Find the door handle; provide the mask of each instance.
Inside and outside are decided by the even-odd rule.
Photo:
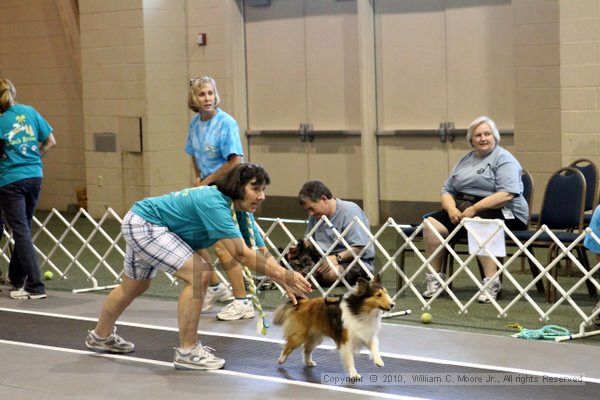
[[[452,142],[453,142],[455,138],[453,132],[455,126],[453,122],[440,122],[438,130],[438,136],[441,143]]]

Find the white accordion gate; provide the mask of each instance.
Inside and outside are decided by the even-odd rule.
[[[336,230],[324,216],[305,237],[321,254],[321,262],[328,262],[327,257],[339,243],[353,255],[354,259],[344,273],[328,288],[322,288],[313,276],[318,264],[308,272],[307,277],[322,296],[327,296],[337,287],[351,288],[344,276],[351,267],[364,269],[368,276],[373,276],[361,259],[366,247],[356,253],[345,239],[351,229],[360,229],[366,232],[379,257],[380,275],[392,270],[405,284],[391,291],[395,300],[399,295],[412,294],[419,300],[424,310],[429,309],[439,296],[439,292],[430,299],[424,299],[415,282],[422,279],[425,272],[434,274],[439,280],[443,290],[459,308],[459,313],[465,314],[485,287],[468,266],[479,251],[489,254],[488,243],[493,235],[482,239],[469,226],[465,227],[474,236],[476,251],[462,258],[450,243],[457,231],[471,221],[486,221],[478,219],[466,219],[446,238],[438,237],[442,244],[427,258],[417,245],[427,221],[416,227],[398,224],[391,217],[374,234],[356,217],[343,233]],[[585,237],[589,235],[600,244],[600,238],[588,228],[567,245],[563,244],[552,231],[543,225],[524,244],[499,220],[494,220],[494,232],[503,231],[506,238],[506,243],[516,248],[515,253],[502,259],[489,255],[498,268],[494,278],[501,275],[513,285],[518,293],[509,301],[500,303],[492,298],[491,302],[499,317],[506,317],[517,302],[525,300],[539,317],[540,321],[547,321],[556,308],[564,303],[570,305],[581,321],[579,337],[600,332],[584,333],[585,327],[591,324],[591,320],[600,313],[600,308],[587,315],[572,295],[588,281],[600,293],[600,284],[597,279],[600,263],[594,262],[588,271],[571,251],[582,244]],[[40,266],[51,269],[62,279],[68,279],[68,275],[73,268],[85,275],[91,286],[72,290],[76,293],[113,288],[120,281],[123,270],[122,264],[125,251],[120,232],[115,226],[120,226],[121,217],[110,207],[98,222],[81,208],[69,222],[61,213],[54,209],[41,221],[34,217],[34,246],[41,261]],[[284,219],[258,218],[269,227],[261,232],[270,251],[280,263],[291,269],[283,257],[297,241],[287,226],[291,224],[306,224],[306,221]],[[533,255],[530,248],[541,235],[551,239],[559,250],[557,255],[547,266]],[[538,271],[538,276],[525,285],[521,285],[509,268],[520,256],[527,257]],[[581,276],[574,285],[565,288],[552,276],[551,271],[558,266],[559,262],[568,259]],[[458,266],[446,280],[441,279],[429,262],[440,252],[448,251]],[[559,296],[554,304],[539,304],[528,293],[542,279],[546,280],[548,288],[554,287]],[[461,274],[468,276],[478,290],[466,301],[461,301],[451,288],[451,283]],[[335,241],[329,249],[320,249],[312,235],[322,223],[330,226],[335,236]],[[413,254],[418,261],[416,270],[409,274],[402,268],[400,260],[407,252]],[[8,262],[12,238],[9,231],[4,230],[0,258]],[[396,248],[389,252],[379,240],[384,233],[389,234],[396,235]],[[272,239],[278,229],[282,231],[284,244],[278,248]],[[83,266],[79,259],[84,251],[91,255],[93,262]],[[76,251],[71,243],[71,251],[63,243],[69,234],[71,242],[76,239]],[[171,275],[163,274],[175,286],[177,282]],[[83,230],[76,227],[83,222],[89,226]],[[100,284],[99,274],[106,282]],[[109,224],[113,225],[112,229],[106,228]]]

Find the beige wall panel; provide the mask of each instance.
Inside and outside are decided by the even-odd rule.
[[[564,134],[562,141],[563,143],[562,148],[563,152],[562,155],[568,159],[574,159],[582,157],[592,157],[597,155],[598,145],[598,135],[592,134],[582,134],[576,135]]]
[[[250,162],[259,163],[263,165],[270,175],[271,179],[271,184],[268,190],[268,195],[286,196],[295,196],[298,192],[302,184],[308,180],[309,176],[308,172],[307,151],[307,142],[301,142],[296,138],[270,138],[253,137],[250,141]]]
[[[360,136],[352,138],[317,138],[310,144],[308,161],[309,169],[309,179],[315,179],[322,180],[332,191],[335,196],[347,199],[362,199],[362,174],[361,170],[362,164]]]
[[[187,103],[188,83],[186,78],[188,74],[187,54],[185,50],[187,38],[186,31],[186,16],[185,1],[152,1],[144,0],[144,46],[146,78],[146,108],[147,118],[144,125],[145,156],[152,154],[151,163],[146,175],[148,185],[161,187],[167,191],[177,190],[190,185],[191,169],[189,157],[183,155],[188,119]],[[167,127],[162,123],[156,124],[157,120],[172,121],[172,126]],[[124,198],[134,198],[139,190],[126,195]],[[166,145],[164,138],[169,138],[171,143]],[[169,2],[168,9],[163,7]],[[145,177],[141,174],[138,178]]]
[[[305,5],[305,12],[307,87],[307,108],[308,120],[315,129],[360,129],[359,89],[358,72],[358,41],[356,5],[356,1],[314,0],[306,0]]]
[[[208,61],[199,62],[190,62],[188,69],[190,72],[190,77],[195,77],[200,76],[204,74],[210,76],[214,78],[218,81],[217,85],[222,99],[223,100],[224,95],[222,87],[224,85],[220,79],[222,77],[224,77],[224,72],[227,71],[227,65],[225,61],[217,61],[219,60],[212,61]]]
[[[553,140],[548,140],[548,131],[542,130],[528,130],[526,134],[520,134],[515,137],[515,147],[519,149],[519,151],[528,150],[550,151],[551,152],[560,151],[561,147],[561,142]]]
[[[485,0],[476,1],[477,5],[465,6],[465,0],[447,0],[447,23],[448,91],[448,118],[458,127],[467,127],[469,123],[479,115],[488,115],[494,119],[500,129],[513,128],[514,65],[513,61],[514,43],[513,33],[514,29],[513,16],[509,1]]]
[[[85,13],[108,12],[126,10],[136,10],[142,7],[143,0],[107,0],[103,1],[91,0],[79,0],[79,7],[80,13]]]
[[[246,27],[249,129],[297,129],[300,123],[307,122],[306,103],[305,35],[303,1],[289,0],[272,1],[270,7],[258,7],[246,6]]]
[[[44,160],[44,182],[38,206],[39,209],[57,208],[62,211],[66,209],[69,203],[75,203],[75,187],[85,185],[85,167],[83,137],[83,123],[80,84],[78,77],[79,66],[74,61],[65,33],[56,1],[28,0],[26,1],[0,1],[0,35],[2,42],[0,49],[0,76],[10,79],[16,85],[18,102],[34,106],[40,113],[54,128],[58,145],[52,149]]]
[[[411,1],[375,0],[375,23],[377,56],[379,129],[424,129],[437,128],[440,122],[446,120],[446,69],[445,48],[445,0],[415,0]]]
[[[579,111],[581,112],[576,112],[577,116],[577,132],[593,132],[598,133],[600,130],[600,111]],[[563,112],[563,127],[564,125],[564,120],[566,116],[567,112]]]
[[[379,163],[381,200],[404,201],[439,201],[441,187],[448,174],[448,156],[446,146],[434,138],[379,138]]]

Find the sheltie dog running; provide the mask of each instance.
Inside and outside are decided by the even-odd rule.
[[[312,359],[312,351],[322,342],[323,336],[328,336],[334,340],[339,350],[344,368],[352,380],[361,379],[354,365],[354,352],[365,346],[370,349],[371,358],[377,366],[382,367],[384,363],[379,353],[377,336],[381,325],[382,312],[391,310],[395,305],[387,291],[382,285],[380,276],[376,275],[370,282],[360,277],[355,286],[341,298],[322,298],[300,299],[297,305],[288,302],[279,306],[275,312],[273,323],[277,325],[283,325],[286,343],[278,360],[279,364],[283,364],[293,350],[302,345],[304,349],[303,354],[305,364],[310,367],[318,365]]]

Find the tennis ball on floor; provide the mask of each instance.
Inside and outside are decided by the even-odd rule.
[[[44,272],[44,279],[47,280],[52,280],[53,278],[53,272],[51,271],[48,271]]]
[[[427,324],[428,324],[432,321],[432,317],[430,313],[424,312],[426,313],[422,313],[421,318],[422,323]]]

